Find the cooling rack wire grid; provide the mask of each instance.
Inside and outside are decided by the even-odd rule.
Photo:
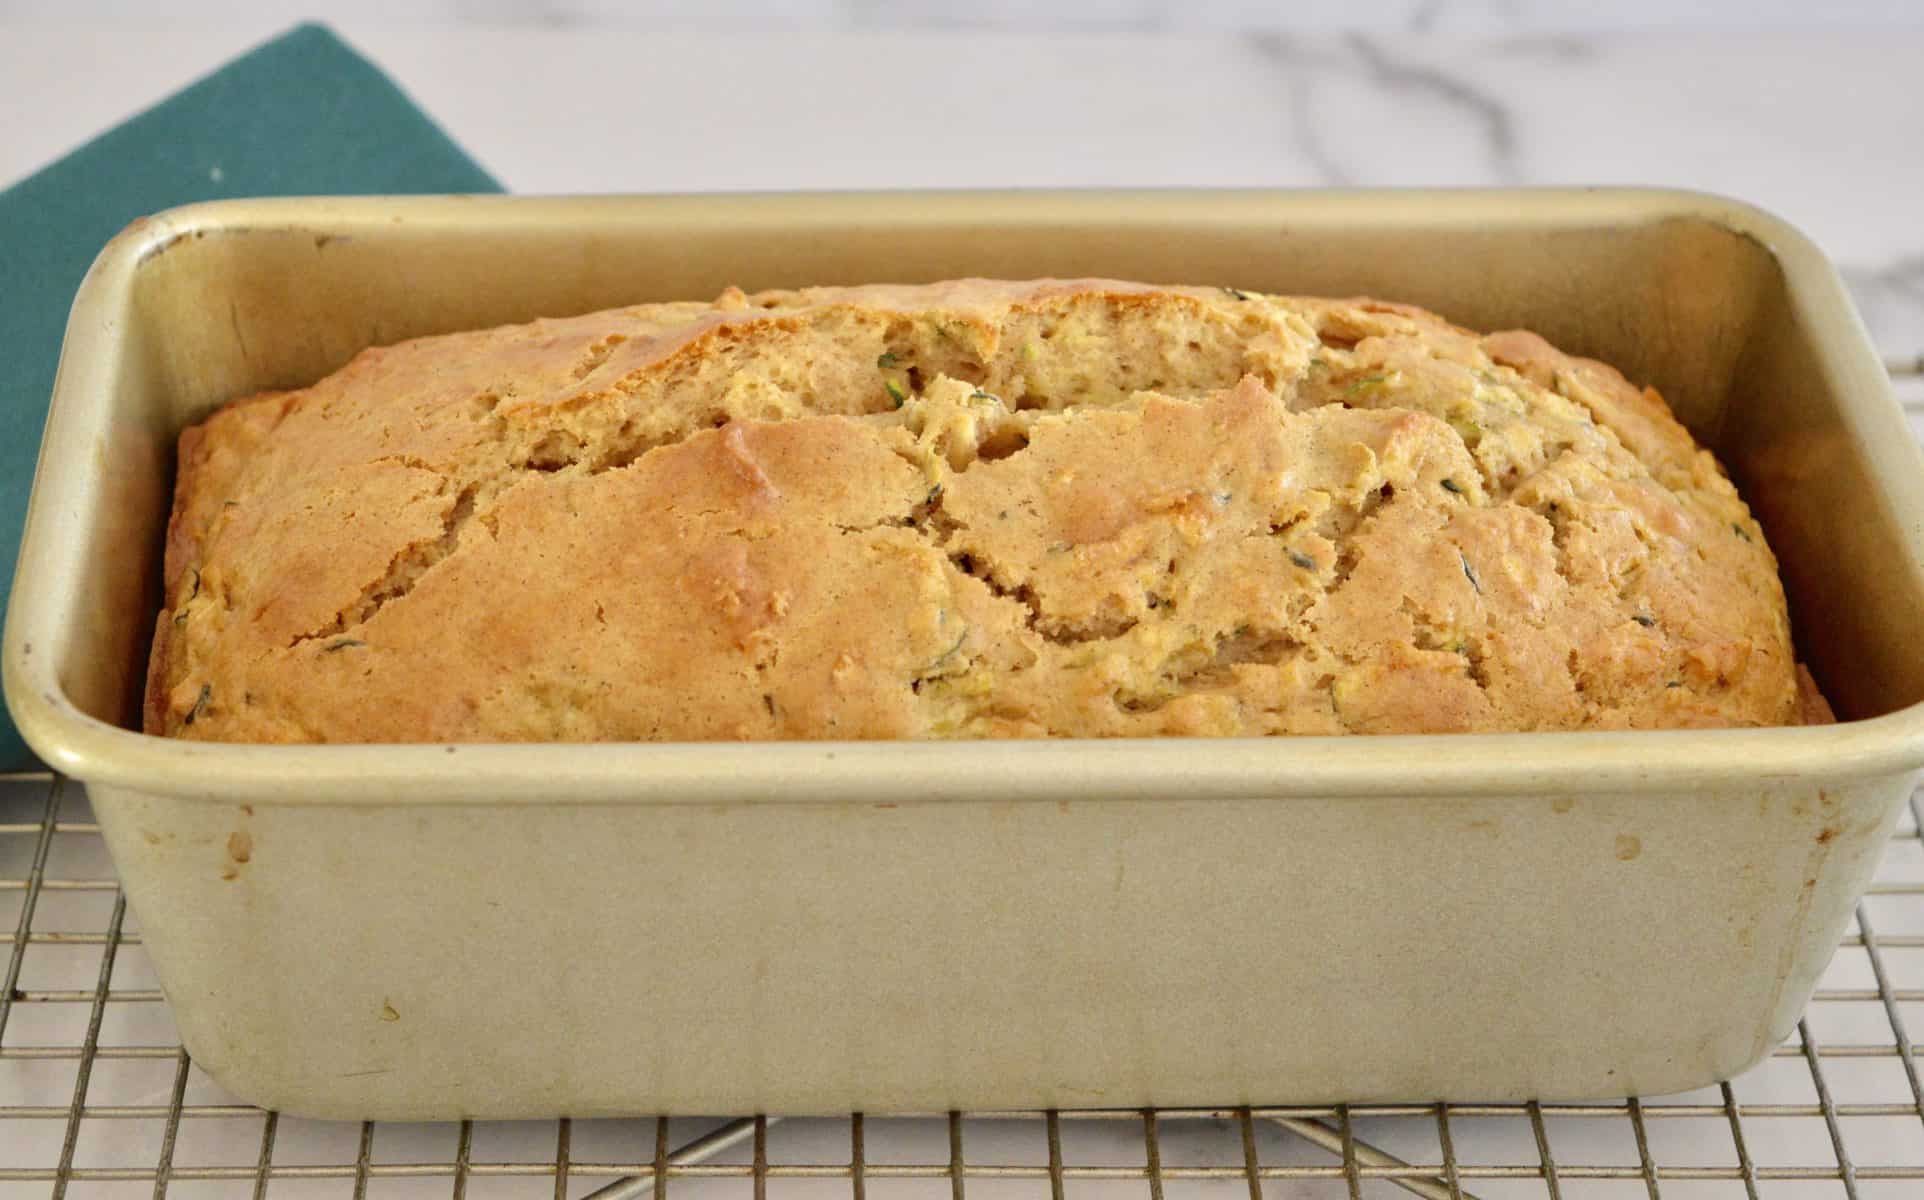
[[[441,1124],[332,1123],[287,1119],[233,1102],[192,1063],[177,1035],[81,788],[54,775],[0,777],[0,941],[6,964],[0,994],[0,1198],[580,1197],[694,1200],[1019,1200],[1384,1198],[1771,1200],[1924,1200],[1924,1084],[1907,1030],[1924,1030],[1924,796],[1914,796],[1848,932],[1792,1039],[1751,1073],[1696,1093],[1595,1104],[1341,1105],[1252,1109],[939,1114],[918,1118],[596,1120]],[[1889,364],[1914,430],[1924,437],[1924,357]]]

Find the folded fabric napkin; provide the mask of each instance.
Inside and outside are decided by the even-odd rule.
[[[242,196],[494,192],[502,189],[374,66],[319,25],[302,25],[244,55],[0,194],[0,411],[0,560],[7,596],[65,322],[78,284],[96,254],[113,235],[138,216],[193,201]],[[21,769],[33,760],[8,718],[0,721],[0,769]]]

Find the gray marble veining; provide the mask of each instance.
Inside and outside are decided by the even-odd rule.
[[[1356,186],[1376,182],[1372,175],[1387,166],[1368,146],[1355,147],[1353,138],[1343,138],[1338,114],[1322,103],[1331,83],[1346,83],[1376,90],[1397,107],[1419,109],[1432,119],[1442,115],[1466,128],[1477,155],[1470,167],[1492,183],[1520,183],[1515,124],[1506,102],[1463,77],[1435,65],[1401,59],[1374,36],[1353,33],[1335,42],[1323,39],[1307,43],[1283,33],[1263,31],[1245,35],[1246,46],[1276,64],[1283,76],[1290,100],[1294,151],[1316,167],[1325,186]],[[1562,39],[1539,44],[1543,52],[1565,54],[1577,43]]]

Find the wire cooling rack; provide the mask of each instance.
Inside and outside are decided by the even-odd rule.
[[[1924,1029],[1924,803],[1916,797],[1793,1039],[1747,1075],[1692,1094],[1597,1104],[1365,1104],[1217,1110],[1077,1111],[790,1120],[761,1117],[380,1125],[293,1120],[237,1103],[197,1069],[181,1045],[81,788],[46,774],[0,777],[0,932],[7,967],[0,985],[0,1200],[31,1197],[572,1197],[719,1200],[937,1199],[1198,1198],[1289,1200],[1299,1197],[1586,1200],[1596,1198],[1924,1200],[1924,1086],[1907,1029]],[[1924,435],[1924,358],[1890,364],[1914,428]]]
[[[1769,1197],[1924,1197],[1924,1092],[1906,1028],[1924,1029],[1924,848],[1916,796],[1794,1040],[1757,1069],[1727,1084],[1684,1096],[1600,1104],[1340,1105],[1254,1109],[955,1114],[910,1118],[563,1121],[376,1125],[282,1119],[225,1097],[182,1049],[81,788],[44,774],[0,782],[0,923],[9,952],[0,1004],[0,1197],[598,1196],[762,1200],[767,1196],[1033,1197],[1079,1195],[1282,1197]]]

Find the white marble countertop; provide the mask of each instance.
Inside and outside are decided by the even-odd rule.
[[[1924,32],[1538,36],[1512,38],[980,33],[761,34],[402,27],[348,24],[343,28],[515,192],[592,192],[943,186],[1657,184],[1721,192],[1769,208],[1808,231],[1847,271],[1874,334],[1891,355],[1924,352]],[[239,21],[191,32],[124,33],[0,26],[0,184],[14,179],[274,30],[270,23]]]
[[[1844,267],[1879,346],[1893,359],[1924,356],[1924,33],[1471,38],[867,33],[746,35],[612,29],[535,31],[383,26],[368,18],[341,31],[383,66],[514,192],[1133,185],[1655,184],[1723,192],[1775,211],[1809,232]],[[0,5],[0,186],[11,181],[272,32],[276,24],[244,17],[192,32],[139,33],[8,25]],[[291,1147],[305,1138],[339,1156],[343,1137],[291,1121],[281,1135]],[[1769,1196],[1841,1196],[1831,1183],[1766,1192]],[[1325,1194],[1321,1186],[1272,1185],[1269,1198]],[[386,1180],[379,1195],[447,1194],[445,1180],[417,1193]],[[380,1144],[391,1154],[430,1136],[426,1130]],[[552,1185],[524,1179],[501,1195],[535,1194]],[[1584,1157],[1581,1129],[1558,1153]],[[1567,1195],[1626,1195],[1565,1184]],[[0,1135],[0,1164],[21,1148]],[[1490,1185],[1482,1195],[1533,1195]],[[233,1151],[247,1163],[256,1139]]]

